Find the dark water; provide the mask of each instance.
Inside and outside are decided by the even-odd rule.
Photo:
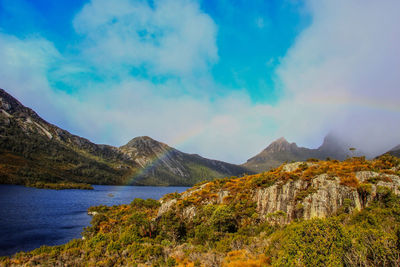
[[[149,198],[158,199],[165,194],[173,192],[182,192],[188,188],[184,187],[147,187],[125,186],[94,186],[94,190],[56,190],[38,189],[12,185],[0,185],[0,256],[9,255],[13,254],[19,251],[26,251],[34,249],[43,245],[58,245],[63,244],[74,238],[81,238],[80,234],[84,228],[90,224],[91,217],[87,214],[87,210],[90,206],[103,205],[109,206],[129,203],[135,198],[141,198],[145,199]]]

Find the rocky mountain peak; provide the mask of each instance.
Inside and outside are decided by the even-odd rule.
[[[290,143],[283,137],[279,137],[281,138],[276,139],[273,143]]]
[[[18,114],[18,116],[26,116],[24,117],[30,116],[36,118],[40,117],[34,112],[34,111],[28,108],[23,105],[16,99],[5,91],[5,90],[0,88],[0,109],[1,109],[8,114],[12,115],[14,114]]]
[[[269,145],[265,150],[267,152],[274,152],[289,151],[297,148],[297,147],[296,143],[289,143],[284,137],[280,137]]]
[[[10,95],[4,90],[0,88],[0,108],[1,108],[7,111],[12,109],[18,106],[22,106],[22,104],[20,103],[14,98]]]
[[[135,149],[156,148],[168,149],[171,148],[167,145],[161,142],[155,140],[148,136],[138,136],[140,137],[136,137],[131,140],[125,145],[120,148],[137,148]]]
[[[166,154],[172,152],[170,153],[177,151],[162,142],[159,142],[147,136],[141,136],[131,139],[127,144],[120,147],[120,151],[132,159],[141,166],[143,167],[145,166],[154,160],[154,158],[161,157]]]

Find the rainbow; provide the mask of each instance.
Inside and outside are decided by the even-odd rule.
[[[172,147],[168,146],[168,148],[161,154],[156,156],[149,161],[144,167],[140,169],[125,182],[126,185],[131,185],[135,179],[145,174],[149,171],[160,162],[162,162],[169,154],[176,146],[181,145],[185,143],[192,138],[200,134],[204,129],[205,128],[200,125],[196,125],[196,126],[189,128],[189,130],[178,135],[173,139],[171,143]]]

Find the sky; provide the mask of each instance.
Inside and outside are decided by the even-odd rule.
[[[0,86],[51,123],[94,142],[120,146],[137,136],[149,136],[183,151],[235,163],[242,163],[259,152],[274,140],[282,136],[291,142],[308,147],[318,147],[326,134],[333,133],[368,153],[382,153],[400,143],[400,0],[283,0],[255,1],[161,0],[0,0]]]

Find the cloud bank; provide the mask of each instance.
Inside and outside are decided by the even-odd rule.
[[[293,101],[300,110],[290,116],[292,124],[296,128],[303,126],[317,131],[309,136],[319,132],[312,125],[304,124],[305,121],[328,130],[330,128],[360,148],[364,147],[368,152],[382,152],[400,141],[400,104],[400,27],[399,29],[400,18],[397,14],[400,9],[400,2],[391,0],[377,1],[346,1],[342,0],[334,1],[320,1],[312,0],[308,2],[308,7],[312,15],[312,23],[298,38],[283,60],[277,71],[288,100]]]
[[[218,27],[209,15],[203,12],[197,2],[185,0],[170,0],[149,2],[122,0],[118,1],[92,0],[74,17],[73,26],[80,39],[68,52],[59,52],[52,42],[39,36],[20,38],[7,34],[0,34],[0,78],[2,86],[49,121],[96,142],[121,145],[137,135],[147,135],[188,152],[237,163],[244,162],[276,138],[283,136],[302,145],[318,146],[327,132],[333,131],[369,152],[380,152],[400,143],[400,109],[397,103],[400,98],[400,31],[399,2],[394,0],[367,1],[306,1],[306,9],[312,19],[310,24],[297,38],[276,69],[276,85],[282,98],[274,105],[252,103],[246,89],[230,91],[215,81],[211,71],[214,64],[218,63]],[[64,90],[70,86],[74,91]]]

